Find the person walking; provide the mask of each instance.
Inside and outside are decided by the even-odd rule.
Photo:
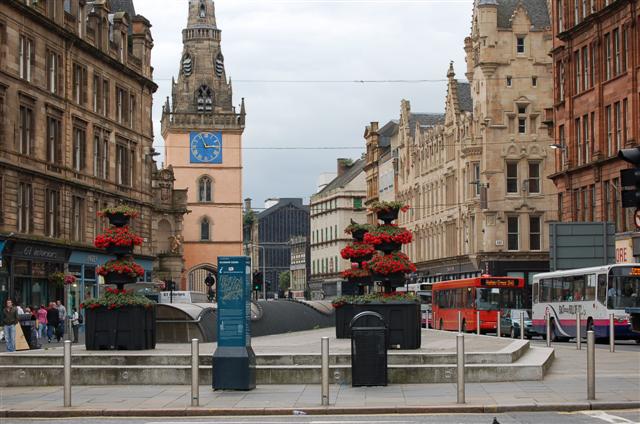
[[[60,340],[58,331],[57,330],[60,322],[59,317],[59,313],[54,302],[51,302],[47,311],[47,331],[48,341],[50,344],[52,339],[55,335],[58,341]]]
[[[38,330],[38,331],[40,335],[40,339],[43,341],[47,334],[47,311],[44,305],[43,304],[38,308],[37,312]]]
[[[73,343],[78,343],[78,332],[80,324],[79,319],[79,314],[75,307],[72,310],[71,322],[73,334]]]
[[[5,308],[3,310],[3,314],[2,323],[4,326],[4,330],[5,338],[7,346],[7,352],[15,352],[16,348],[15,344],[16,342],[16,326],[18,323],[18,316],[17,309],[13,305],[12,300],[7,300]]]
[[[66,326],[65,326],[67,318],[67,312],[65,307],[59,299],[57,302],[56,300],[56,307],[59,313],[59,322],[58,326],[59,336],[58,341],[63,338],[66,331]]]

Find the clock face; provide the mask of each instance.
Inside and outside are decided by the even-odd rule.
[[[222,164],[222,136],[221,132],[190,132],[190,162],[193,163]]]

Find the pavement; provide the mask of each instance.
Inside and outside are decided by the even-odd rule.
[[[287,385],[262,385],[251,391],[214,391],[208,386],[200,387],[200,407],[191,407],[190,386],[83,386],[72,389],[72,407],[64,409],[62,387],[32,387],[0,388],[0,417],[144,416],[289,415],[301,410],[307,414],[376,414],[453,412],[458,413],[496,413],[510,411],[573,411],[640,408],[640,346],[629,346],[628,350],[609,353],[607,345],[598,345],[596,351],[596,401],[586,401],[586,345],[579,352],[573,343],[559,343],[555,345],[555,360],[543,381],[532,381],[489,383],[467,383],[466,388],[466,404],[457,404],[456,384],[419,384],[356,388],[346,385],[332,384],[330,388],[330,406],[320,406],[320,386],[303,384]],[[318,351],[319,341],[311,340],[308,334],[292,334],[287,337],[287,350],[293,349],[301,352]],[[475,350],[500,348],[505,341],[487,335],[469,339],[476,339]],[[254,339],[254,345],[267,350],[275,349],[274,335]],[[342,341],[336,341],[331,349],[331,354],[343,350]],[[439,347],[433,349],[450,350],[447,336]]]

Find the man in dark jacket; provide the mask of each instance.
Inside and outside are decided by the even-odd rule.
[[[55,303],[51,302],[47,311],[47,330],[48,342],[50,343],[55,334],[58,341],[60,340],[59,332],[57,331],[60,321],[59,316],[59,312],[57,308]]]
[[[18,323],[18,316],[17,309],[13,305],[12,300],[7,300],[5,308],[3,310],[2,319],[2,323],[4,326],[4,330],[5,338],[7,345],[7,352],[15,352],[16,332],[16,326]]]

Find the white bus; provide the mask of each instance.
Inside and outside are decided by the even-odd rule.
[[[549,314],[551,322],[551,336],[553,340],[567,340],[576,336],[576,313],[581,312],[581,335],[585,335],[587,330],[594,330],[596,338],[609,338],[609,314],[614,314],[615,339],[634,339],[640,342],[640,333],[632,333],[629,317],[624,308],[640,306],[640,265],[620,264],[536,274],[533,278],[533,293],[532,322],[535,330],[541,334],[545,334],[545,314]]]
[[[421,323],[423,328],[431,328],[432,320],[432,283],[414,283],[407,286],[398,287],[397,292],[407,292],[415,294],[419,298],[421,306]]]

